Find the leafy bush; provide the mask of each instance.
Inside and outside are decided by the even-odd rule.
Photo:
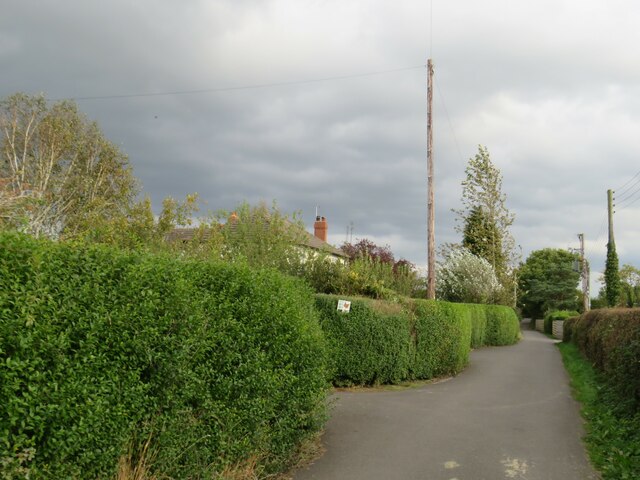
[[[438,265],[437,287],[438,297],[449,301],[471,303],[485,304],[493,302],[499,294],[502,288],[494,270],[490,263],[483,258],[475,255],[463,247],[457,247],[448,252],[444,261]]]
[[[302,270],[302,276],[317,293],[328,294],[335,294],[343,291],[346,281],[347,267],[338,261],[332,259],[327,255],[322,253],[307,259]]]
[[[119,459],[128,452],[139,458],[148,439],[154,474],[164,478],[200,478],[213,475],[230,464],[255,456],[267,467],[284,463],[300,440],[318,429],[324,417],[324,398],[326,386],[325,349],[310,291],[298,282],[271,271],[254,272],[243,266],[182,261],[143,253],[125,253],[109,248],[44,242],[13,234],[0,234],[0,464],[10,478],[113,478]]]

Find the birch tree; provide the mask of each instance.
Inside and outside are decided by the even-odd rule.
[[[137,194],[137,186],[126,156],[112,143],[105,138],[95,122],[91,122],[79,112],[74,102],[62,101],[49,106],[44,96],[30,96],[23,94],[14,94],[0,102],[0,221],[3,226],[20,229],[36,236],[61,237],[73,237],[82,231],[91,228],[91,222],[98,218],[103,219],[122,214]]]

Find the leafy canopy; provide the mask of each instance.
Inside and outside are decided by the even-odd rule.
[[[553,310],[574,310],[577,305],[577,288],[580,277],[580,273],[573,266],[579,259],[578,255],[561,249],[546,248],[532,252],[519,270],[519,286],[520,294],[518,300],[524,314],[533,318],[542,318],[546,312]]]
[[[106,139],[97,124],[88,120],[72,101],[62,101],[49,105],[43,96],[30,96],[18,93],[0,101],[0,227],[17,228],[36,236],[61,237],[73,238],[92,227],[96,218],[108,219],[122,214],[139,191],[126,157],[117,146]]]

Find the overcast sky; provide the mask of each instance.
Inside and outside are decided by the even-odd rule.
[[[544,247],[578,248],[577,233],[584,233],[594,278],[604,269],[606,242],[606,189],[618,189],[615,230],[619,261],[640,267],[640,174],[640,115],[640,3],[632,0],[445,1],[441,0],[200,0],[170,1],[4,0],[0,20],[0,97],[19,91],[45,94],[50,99],[75,98],[83,112],[100,124],[107,137],[128,154],[135,173],[158,210],[163,197],[199,192],[207,210],[231,209],[240,202],[276,201],[283,212],[299,211],[311,230],[316,208],[328,219],[330,241],[338,246],[345,241],[348,225],[353,221],[353,239],[368,238],[419,265],[426,265],[426,58],[434,58],[436,90],[434,97],[437,243],[460,241],[451,210],[460,207],[461,184],[468,159],[476,154],[478,143],[487,146],[494,164],[501,170],[508,208],[517,216],[511,232],[525,254]]]

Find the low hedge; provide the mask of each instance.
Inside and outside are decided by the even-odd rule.
[[[151,474],[161,478],[214,478],[224,468],[254,457],[269,470],[285,462],[300,440],[319,429],[325,415],[326,351],[310,291],[302,283],[270,271],[255,272],[240,266],[191,262],[139,253],[124,253],[112,249],[38,241],[16,234],[0,234],[0,468],[5,478],[115,478],[119,460],[146,455]]]
[[[640,412],[640,308],[633,309],[598,309],[587,312],[578,317],[565,320],[563,341],[573,341],[582,353],[603,375],[611,391],[620,398],[620,401],[634,412]]]
[[[316,305],[320,314],[320,323],[327,340],[331,361],[331,380],[336,386],[393,383],[415,379],[427,379],[439,376],[453,375],[461,371],[468,362],[470,349],[486,345],[507,345],[518,341],[519,323],[515,312],[509,307],[459,304],[436,301],[406,299],[400,303],[391,303],[377,300],[329,295],[316,295]],[[350,300],[352,310],[348,313],[337,312],[338,299]]]
[[[351,302],[350,313],[337,312],[338,297],[326,295],[316,295],[316,306],[320,314],[320,325],[325,334],[330,354],[330,379],[336,386],[393,383],[408,379],[414,355],[411,339],[411,323],[405,311],[399,306],[390,306],[382,301],[350,298]]]

